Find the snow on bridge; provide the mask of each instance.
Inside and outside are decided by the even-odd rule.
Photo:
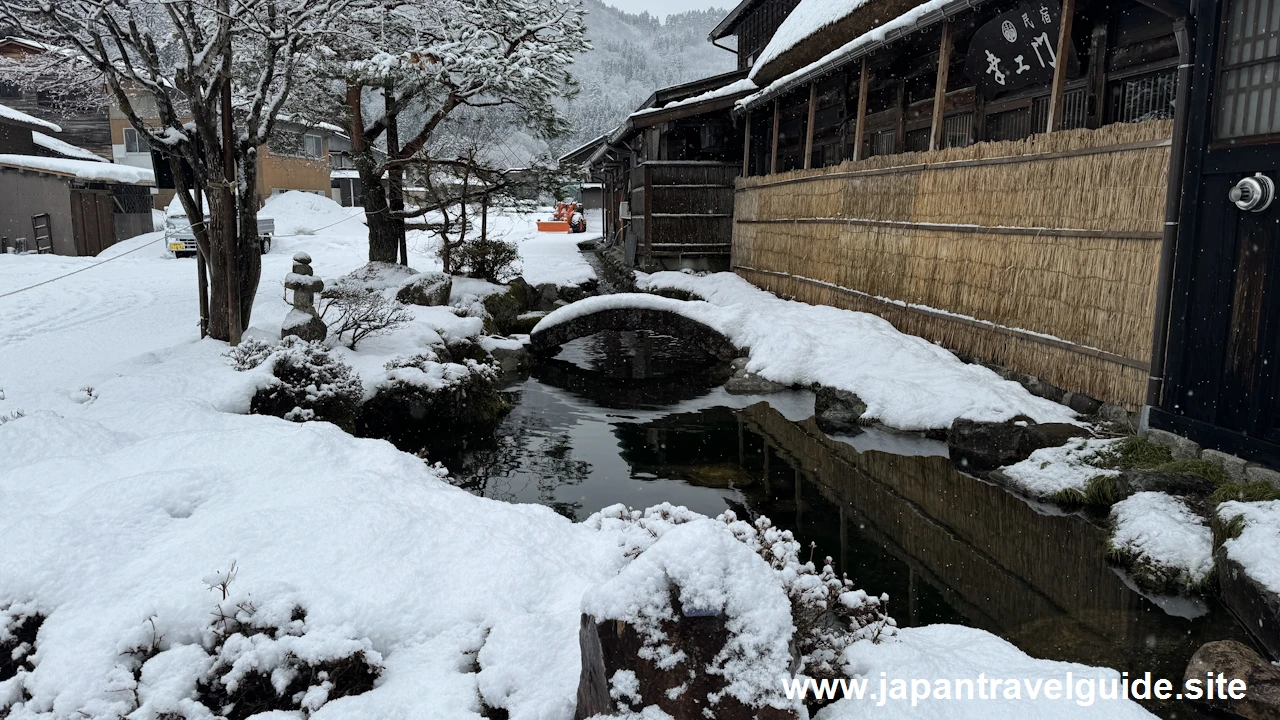
[[[531,333],[530,342],[535,353],[546,354],[568,342],[607,330],[647,330],[680,338],[699,347],[718,359],[729,359],[745,354],[719,328],[724,319],[724,310],[706,302],[678,300],[646,293],[624,293],[591,297],[556,310],[541,320]]]
[[[722,358],[749,355],[747,370],[766,379],[786,385],[809,387],[815,384],[855,392],[869,407],[864,416],[900,430],[948,429],[956,418],[1000,422],[1022,414],[1040,422],[1072,422],[1076,415],[1065,406],[1031,395],[1019,384],[1005,380],[981,365],[967,364],[942,347],[900,332],[876,315],[782,300],[729,273],[700,276],[674,272],[638,276],[640,290],[678,290],[706,300],[683,301],[645,293],[618,294],[588,298],[551,312],[533,330],[530,340],[535,352],[546,353],[567,342],[605,330],[647,329],[686,339]]]

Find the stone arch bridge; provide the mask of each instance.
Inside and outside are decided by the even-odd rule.
[[[728,360],[745,354],[745,350],[739,348],[716,327],[717,308],[703,301],[684,301],[643,293],[624,293],[586,298],[552,312],[536,325],[530,335],[530,344],[535,355],[550,355],[565,343],[604,331],[646,330],[679,338],[722,360]]]

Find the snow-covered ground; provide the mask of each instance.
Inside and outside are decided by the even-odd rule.
[[[538,324],[542,329],[600,309],[638,305],[684,314],[718,331],[740,348],[751,348],[747,371],[781,384],[809,386],[815,383],[856,393],[868,407],[864,416],[901,430],[948,428],[956,418],[1001,422],[1023,413],[1039,422],[1071,422],[1075,414],[1065,406],[1031,395],[1019,384],[1005,380],[981,365],[963,363],[950,352],[915,336],[905,335],[879,316],[779,299],[729,272],[703,276],[674,272],[638,276],[639,289],[675,288],[696,294],[707,302],[688,302],[638,294],[590,298],[553,312]]]
[[[16,417],[0,425],[0,620],[21,613],[44,615],[30,670],[0,682],[0,711],[12,719],[210,717],[191,700],[198,683],[232,683],[262,671],[278,689],[301,686],[296,702],[310,709],[258,716],[275,720],[406,717],[478,718],[482,703],[510,710],[510,718],[569,719],[579,676],[578,625],[585,596],[601,599],[635,553],[660,539],[597,518],[575,525],[545,507],[508,504],[472,496],[441,481],[441,470],[382,441],[357,439],[326,423],[296,423],[246,414],[257,379],[226,364],[224,343],[197,339],[194,261],[171,259],[151,235],[121,243],[97,259],[0,255],[0,296],[49,279],[49,283],[0,298],[0,415]],[[334,278],[364,264],[367,247],[359,217],[288,196],[272,212],[278,224],[310,233],[280,238],[264,262],[263,282],[255,306],[256,333],[272,335],[287,312],[280,283],[297,251],[310,253],[317,275]],[[903,640],[850,648],[848,672],[905,675],[1060,672],[1069,666],[1033,660],[985,632],[951,628],[903,632]],[[906,338],[881,339],[885,329],[863,320],[828,336],[865,329],[878,351],[844,355],[843,362],[898,364],[938,356],[933,371],[957,373],[950,355]],[[296,663],[334,660],[357,652],[381,674],[369,692],[332,699],[324,677],[299,681]],[[961,713],[1021,712],[1040,717],[1089,717],[1099,710],[1042,698],[1034,704],[962,703]],[[1005,388],[953,374],[979,395],[948,406],[1004,411]],[[700,546],[682,548],[677,534],[666,545],[674,559],[725,541],[711,522],[683,532]],[[397,334],[397,343],[431,343],[431,334],[473,332],[466,317],[449,326],[441,315],[435,327],[423,316],[419,339]],[[223,613],[274,631],[215,643]],[[699,598],[729,613],[747,612],[742,594],[718,594],[718,575]],[[1108,715],[1143,715],[1135,704],[1107,702]],[[956,706],[937,702],[920,717],[955,717]],[[439,267],[420,247],[411,258],[419,271]],[[732,562],[734,572],[761,572],[762,562]],[[801,334],[813,352],[822,328]],[[913,379],[897,378],[894,392],[907,392]],[[852,378],[886,377],[863,367]],[[817,318],[837,325],[849,320],[842,314]],[[801,312],[757,304],[756,312]]]

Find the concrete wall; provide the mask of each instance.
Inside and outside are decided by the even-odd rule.
[[[6,247],[12,247],[16,238],[26,238],[28,249],[35,250],[31,216],[43,213],[49,213],[54,252],[60,255],[75,255],[68,179],[9,169],[0,169],[0,194],[5,200],[0,206],[0,236],[7,238]]]

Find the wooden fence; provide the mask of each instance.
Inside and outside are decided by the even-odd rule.
[[[833,167],[738,180],[733,238],[733,269],[749,281],[783,296],[879,314],[903,331],[935,341],[962,355],[1034,375],[1059,386],[1132,408],[1142,404],[1147,374],[1167,176],[1171,122],[1153,121],[1033,136],[1027,140],[870,158]]]
[[[637,263],[644,268],[661,268],[670,260],[675,268],[683,260],[709,261],[724,269],[730,255],[734,204],[734,180],[741,172],[741,165],[712,162],[655,161],[641,164],[632,170],[631,185],[632,230],[637,244]]]

